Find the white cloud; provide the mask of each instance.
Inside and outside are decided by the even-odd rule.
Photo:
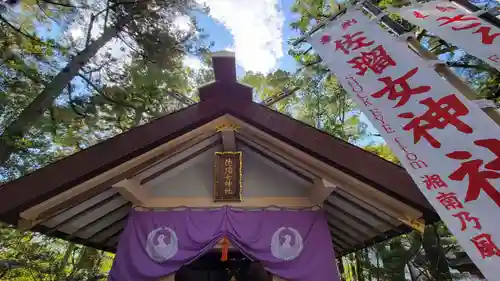
[[[70,30],[70,34],[73,39],[74,40],[75,40],[79,39],[83,37],[83,30],[80,28],[74,28]]]
[[[194,56],[185,56],[183,60],[183,64],[184,66],[189,67],[196,70],[201,69],[206,67],[199,58],[198,58]]]
[[[173,23],[174,26],[179,30],[184,32],[188,32],[192,30],[194,28],[188,15],[181,15],[174,18]]]
[[[279,7],[279,0],[197,0],[198,2],[206,4],[210,9],[210,16],[225,25],[233,36],[234,45],[232,48],[236,55],[237,62],[247,71],[268,73],[276,68],[278,61],[283,55],[282,42],[283,32],[284,16]]]

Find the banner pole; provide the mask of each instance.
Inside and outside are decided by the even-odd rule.
[[[434,68],[438,73],[454,87],[464,96],[471,101],[478,100],[478,93],[470,87],[467,83],[458,76],[444,63],[437,63]],[[413,37],[409,37],[406,42],[424,59],[428,61],[436,61],[438,60],[437,56],[423,47],[417,39]],[[395,22],[386,15],[381,18],[381,22],[385,24],[389,28],[399,36],[407,32],[402,26]],[[490,118],[500,125],[500,113],[496,107],[487,107],[482,109]],[[375,17],[379,15],[383,12],[369,1],[363,1],[363,8]]]
[[[450,0],[450,1],[455,3],[470,11],[471,12],[475,12],[481,10],[480,8],[466,0]],[[487,12],[485,13],[478,16],[478,17],[486,21],[495,26],[500,28],[500,19],[493,15]]]

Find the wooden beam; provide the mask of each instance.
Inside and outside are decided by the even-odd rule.
[[[106,227],[105,228],[100,230],[92,235],[87,239],[95,243],[103,243],[108,239],[109,239],[115,235],[122,231],[126,224],[128,217],[127,215],[126,217],[125,217],[114,222],[110,224]]]
[[[403,215],[409,218],[415,219],[422,217],[422,212],[384,193],[379,191],[373,187],[334,168],[308,155],[301,151],[267,135],[263,132],[231,116],[228,118],[234,123],[240,126],[238,133],[245,139],[254,143],[258,143],[260,147],[268,151],[271,151],[286,160],[303,169],[308,171],[317,176],[325,179],[334,184],[339,188],[354,196],[370,203],[386,213],[394,217],[399,217]]]
[[[351,235],[339,226],[332,224],[330,220],[328,220],[327,223],[329,228],[331,232],[336,234],[343,238],[345,238],[346,242],[349,242],[349,244],[356,245],[361,243],[365,240],[361,239],[356,239],[356,236]]]
[[[307,197],[247,197],[241,202],[214,202],[212,197],[207,196],[205,197],[150,197],[146,204],[142,206],[147,209],[185,207],[218,207],[223,206],[246,207],[266,207],[273,206],[297,208],[310,207],[314,206]]]
[[[375,236],[380,233],[377,229],[367,223],[347,214],[334,206],[327,204],[326,203],[323,207],[328,213],[337,219],[348,225],[352,228],[357,230],[360,234],[365,235],[371,238]]]
[[[370,202],[365,201],[351,195],[343,190],[339,189],[338,188],[335,192],[335,196],[341,198],[345,201],[352,203],[350,204],[355,204],[360,207],[366,210],[380,218],[390,223],[394,226],[396,227],[400,225],[401,224],[397,217],[393,217],[374,206],[370,204]]]
[[[388,222],[378,217],[374,214],[366,210],[365,210],[354,204],[350,204],[349,202],[345,201],[338,197],[334,196],[330,196],[327,200],[332,205],[341,209],[345,212],[363,221],[367,224],[370,225],[379,231],[384,232],[395,227]]]
[[[113,188],[122,195],[125,199],[129,201],[133,204],[140,205],[146,205],[150,197],[148,193],[145,189],[141,187],[140,182],[137,180],[126,179],[114,185],[113,184]]]
[[[418,219],[409,219],[405,217],[402,217],[398,219],[406,225],[412,228],[417,231],[421,234],[423,234],[425,229],[425,222],[422,218]]]
[[[337,187],[337,186],[324,179],[318,178],[320,179],[315,179],[314,182],[310,188],[308,198],[309,196],[309,201],[314,204],[322,204],[328,197]]]
[[[334,241],[340,241],[340,242],[345,245],[341,245],[343,249],[348,249],[359,243],[357,240],[343,236],[337,232],[330,228],[330,234],[332,237]]]
[[[23,221],[28,220],[31,227],[36,225],[61,212],[68,208],[88,199],[91,190],[112,185],[107,185],[107,183],[121,177],[125,173],[132,171],[136,174],[135,168],[149,161],[154,162],[140,169],[141,170],[151,166],[161,160],[165,159],[186,149],[215,134],[217,126],[227,123],[227,116],[222,116],[187,133],[122,164],[103,173],[93,178],[55,196],[22,212],[20,215]],[[76,197],[81,196],[76,202],[71,201]]]
[[[212,146],[216,143],[220,141],[220,135],[216,133],[203,140],[196,142],[188,141],[192,145],[188,147],[184,147],[185,149],[172,153],[169,157],[162,160],[158,162],[153,166],[148,167],[132,177],[131,179],[140,180],[143,185],[148,181],[154,178],[157,173],[162,174],[170,168],[174,167],[177,163],[181,163],[183,159],[189,158],[191,154],[192,155],[204,150],[208,147]]]
[[[74,212],[75,208],[69,209],[63,213],[64,215],[68,214],[67,216],[63,216],[62,220],[60,215],[53,218],[44,225],[51,228],[46,234],[50,234],[56,231],[62,231],[68,233],[68,232],[62,229],[66,224],[77,225],[77,221],[81,220],[82,217],[90,217],[91,221],[98,219],[101,217],[106,215],[109,211],[96,215],[96,210],[101,208],[110,202],[116,201],[125,203],[119,194],[117,192],[112,196],[107,198],[78,212]]]
[[[235,133],[233,130],[229,129],[224,129],[221,131],[223,146],[224,151],[236,151],[236,142]]]
[[[330,233],[330,234],[332,237],[332,242],[340,247],[341,249],[346,250],[351,248],[355,245],[350,245],[346,242],[339,238],[336,234]]]
[[[78,229],[75,233],[71,233],[71,236],[75,236],[80,237],[84,239],[88,239],[89,238],[96,233],[97,233],[116,221],[119,221],[127,217],[131,207],[130,205],[125,205],[111,212],[107,215],[103,217],[97,219],[89,224],[85,225]]]
[[[347,223],[341,218],[336,217],[332,214],[327,212],[327,221],[329,225],[337,228],[337,231],[341,230],[342,233],[342,231],[349,234],[351,238],[352,237],[361,243],[366,240],[370,239],[374,236],[372,236],[364,232],[360,231],[360,229]]]

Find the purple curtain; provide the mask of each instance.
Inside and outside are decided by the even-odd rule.
[[[251,259],[260,261],[266,270],[289,281],[340,281],[335,262],[332,242],[323,211],[298,211],[292,210],[272,211],[268,210],[258,211],[239,210],[226,207],[221,209],[203,210],[188,209],[181,211],[149,212],[131,211],[127,225],[121,235],[112,269],[108,281],[152,281],[175,272],[183,265],[190,263],[210,249],[226,234],[232,243]]]
[[[244,253],[253,259],[260,261],[266,270],[286,280],[293,281],[339,281],[331,237],[323,211],[273,211],[269,210],[259,211],[248,211],[230,210],[227,217],[228,223],[228,235],[233,243]]]
[[[221,237],[225,228],[225,209],[201,211],[190,209],[180,211],[167,211],[163,212],[149,211],[131,211],[126,227],[120,236],[115,258],[108,280],[113,281],[157,281],[159,277],[166,276],[175,272],[183,265],[192,261],[214,246]],[[161,248],[161,243],[169,245]],[[156,252],[154,246],[160,246]]]

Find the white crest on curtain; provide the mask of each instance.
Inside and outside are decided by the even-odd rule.
[[[155,229],[150,232],[147,238],[146,247],[146,251],[151,259],[157,262],[163,262],[173,257],[177,253],[178,249],[178,239],[175,231],[170,228],[165,226],[166,227],[160,227]],[[169,232],[168,233],[170,238],[167,244],[166,242],[166,235],[161,233]]]
[[[299,256],[303,249],[303,239],[300,234],[297,230],[291,227],[279,227],[273,235],[271,241],[271,251],[273,256],[281,260],[293,260]],[[288,234],[283,235],[284,240],[281,244],[280,237],[281,233],[287,229],[293,234],[295,239],[292,246],[292,235]]]

